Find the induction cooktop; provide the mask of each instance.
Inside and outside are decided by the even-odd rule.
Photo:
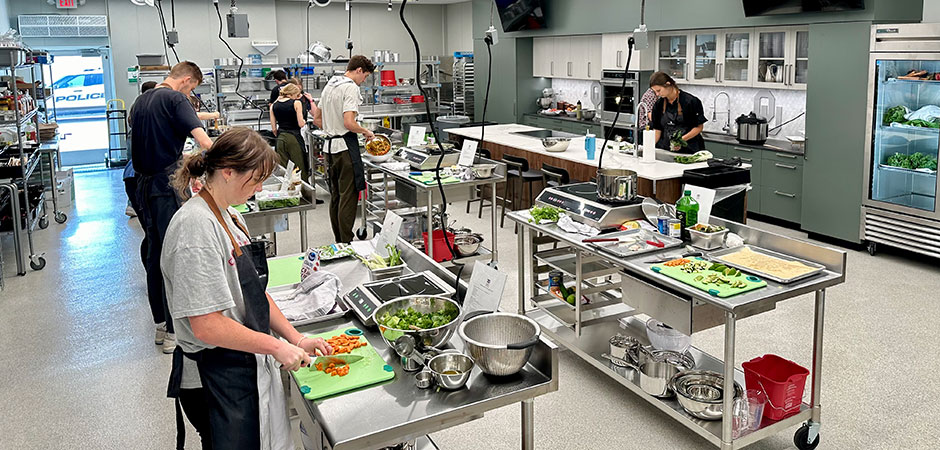
[[[618,227],[626,221],[644,219],[641,205],[644,198],[639,196],[629,202],[614,203],[601,200],[596,193],[596,183],[585,182],[547,188],[538,195],[536,202],[540,204],[556,207],[564,211],[574,220],[604,230]]]
[[[383,303],[402,297],[414,295],[438,295],[451,296],[455,291],[452,287],[431,272],[425,271],[390,279],[365,283],[352,289],[343,299],[347,303],[365,325],[373,325],[371,317],[374,311]]]
[[[516,134],[534,138],[540,139],[548,137],[564,137],[573,138],[580,136],[575,134],[564,132],[545,129],[535,129],[537,130],[511,132],[512,134]]]

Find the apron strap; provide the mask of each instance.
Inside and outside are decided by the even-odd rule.
[[[176,446],[176,450],[185,450],[186,433],[184,420],[183,417],[183,413],[181,407],[180,399],[178,397],[174,399],[175,401],[176,427],[177,427]]]
[[[230,239],[234,249],[234,253],[236,257],[242,256],[242,251],[224,220],[218,207],[210,193],[204,188],[200,190],[199,195],[206,201],[217,220],[221,225]]]

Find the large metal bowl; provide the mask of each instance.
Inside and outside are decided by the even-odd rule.
[[[380,333],[390,348],[394,348],[394,342],[403,336],[407,335],[414,338],[416,347],[421,348],[437,347],[447,342],[453,335],[460,321],[460,306],[453,300],[447,297],[439,296],[416,295],[396,299],[382,305],[373,312],[372,319],[378,325]],[[379,319],[387,312],[392,314],[410,307],[421,313],[430,313],[452,309],[457,312],[457,317],[450,322],[440,327],[416,330],[404,330],[385,327],[379,323]]]
[[[476,164],[470,167],[475,178],[484,179],[492,177],[493,171],[497,168],[497,164]]]
[[[675,393],[680,404],[686,412],[694,417],[704,420],[721,420],[723,411],[724,385],[723,375],[716,372],[704,370],[688,370],[676,374],[670,382],[670,387]],[[734,398],[743,397],[743,388],[735,381],[734,386]]]
[[[571,137],[547,137],[541,139],[542,144],[544,149],[548,152],[563,152],[567,150],[570,143]]]
[[[458,328],[458,333],[466,345],[466,350],[483,372],[490,375],[505,376],[516,374],[528,361],[540,337],[540,328],[537,322],[522,315],[499,312],[468,316]]]
[[[589,121],[594,119],[596,115],[596,110],[592,109],[582,109],[582,118]]]

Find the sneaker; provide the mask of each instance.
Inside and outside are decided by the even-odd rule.
[[[171,354],[175,351],[177,344],[175,333],[166,333],[164,342],[163,343],[163,348],[162,350],[164,354]]]
[[[125,213],[128,217],[133,218],[137,216],[136,212],[135,211],[131,205],[127,205],[125,212]]]
[[[162,322],[156,325],[155,336],[154,341],[156,345],[161,345],[164,343],[165,337],[167,333],[166,328],[166,322]]]

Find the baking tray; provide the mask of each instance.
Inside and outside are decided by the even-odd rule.
[[[644,229],[643,228],[594,236],[597,238],[613,238],[638,236],[638,240],[643,246],[640,250],[634,251],[627,250],[628,246],[613,244],[607,242],[595,243],[590,243],[591,246],[605,253],[622,258],[626,258],[667,249],[680,246],[684,243],[679,239],[667,236]],[[652,237],[654,237],[665,244],[662,248],[649,245],[644,242]]]
[[[825,266],[817,263],[770,250],[749,245],[745,245],[741,247],[734,247],[720,250],[708,253],[709,259],[719,262],[729,267],[733,267],[740,270],[762,276],[766,279],[772,280],[783,284],[787,284],[813,276],[825,270]],[[723,256],[735,253],[744,248],[748,248],[756,253],[788,261],[793,261],[802,263],[814,269],[813,271],[788,279],[779,278],[770,274],[741,265],[726,261]]]

